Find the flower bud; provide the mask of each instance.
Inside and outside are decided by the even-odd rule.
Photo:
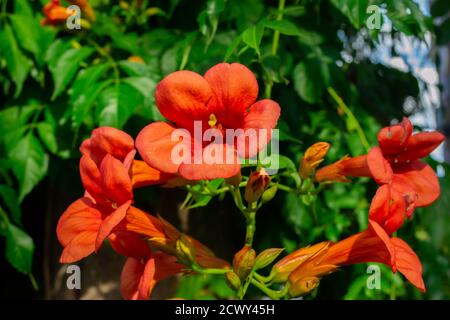
[[[310,277],[306,277],[297,281],[289,286],[289,296],[293,298],[305,295],[313,290],[319,285],[320,279],[316,277],[312,276]]]
[[[229,271],[231,272],[227,272],[225,275],[226,282],[230,288],[236,291],[239,290],[240,286],[241,286],[241,282],[238,275],[236,273]]]
[[[277,193],[278,187],[275,185],[271,187],[264,192],[261,199],[262,201],[262,203],[266,203],[273,199]]]
[[[256,201],[260,198],[270,182],[270,177],[263,167],[258,171],[252,172],[247,182],[245,193],[245,199],[248,203],[252,203]]]
[[[139,56],[133,55],[129,57],[128,58],[127,60],[131,62],[140,63],[145,63],[143,59]]]
[[[233,271],[237,274],[241,281],[244,281],[248,276],[252,270],[255,264],[256,254],[255,250],[250,247],[249,245],[245,245],[242,249],[235,254],[233,261]]]
[[[258,270],[263,268],[267,266],[273,262],[280,254],[284,249],[282,248],[270,248],[261,252],[256,258],[255,265],[255,269]]]
[[[323,160],[330,146],[327,142],[318,142],[309,147],[306,151],[302,159],[299,171],[299,174],[302,179],[306,179],[310,177],[315,171],[318,166]]]

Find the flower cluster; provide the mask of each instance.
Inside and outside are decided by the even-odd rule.
[[[420,291],[425,291],[420,261],[411,248],[402,240],[391,235],[402,225],[405,216],[410,218],[414,208],[430,205],[439,195],[439,183],[433,169],[420,160],[438,146],[445,138],[438,132],[412,134],[413,128],[409,120],[405,119],[399,124],[382,129],[378,136],[379,147],[374,147],[365,155],[352,158],[346,157],[333,164],[318,168],[331,145],[324,142],[316,143],[306,151],[301,161],[298,176],[299,181],[294,188],[281,184],[260,165],[246,178],[241,167],[242,160],[254,157],[269,143],[280,114],[280,106],[274,101],[267,99],[257,101],[258,83],[252,72],[240,63],[221,63],[208,70],[204,76],[190,71],[180,71],[170,74],[159,83],[154,94],[159,111],[171,122],[154,122],[142,129],[135,141],[127,133],[110,127],[97,128],[81,145],[80,174],[85,191],[84,196],[72,203],[62,215],[57,226],[58,239],[64,248],[60,261],[64,263],[76,262],[99,250],[104,241],[108,241],[116,252],[127,257],[121,276],[121,292],[125,299],[148,299],[156,283],[170,276],[195,272],[222,275],[240,298],[244,297],[248,286],[252,283],[271,298],[296,297],[309,293],[317,287],[321,278],[342,266],[366,262],[380,262],[403,274]],[[258,254],[252,247],[256,214],[260,207],[273,198],[279,189],[299,195],[317,193],[330,182],[343,182],[352,177],[372,177],[379,186],[371,204],[368,216],[368,229],[335,243],[327,241],[296,250],[274,264],[269,275],[262,276],[257,272],[275,261],[283,249],[269,248]],[[235,256],[232,264],[216,257],[212,251],[191,236],[182,233],[160,216],[154,216],[135,207],[133,189],[156,185],[163,187],[183,187],[191,194],[214,196],[229,192],[247,222],[245,245]],[[204,153],[217,155],[223,161],[209,162],[197,158]],[[224,177],[219,188],[211,190],[205,181]],[[202,128],[200,141],[195,134],[195,122],[199,122]],[[205,139],[208,130],[212,130],[215,139]],[[180,151],[184,152],[179,163],[173,159]],[[227,129],[235,130],[232,139],[228,139]],[[270,286],[282,284],[282,290],[272,290]],[[269,135],[261,136],[260,131],[268,131]],[[136,159],[137,151],[143,160]],[[239,188],[245,188],[243,196]],[[256,144],[251,138],[257,137]]]

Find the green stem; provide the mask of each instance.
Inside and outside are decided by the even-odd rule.
[[[346,105],[342,99],[332,87],[328,87],[327,89],[329,94],[343,111],[350,120],[354,123],[356,131],[360,138],[361,142],[367,151],[370,149],[370,145],[359,122],[347,105]]]
[[[271,51],[272,55],[276,55],[278,48],[279,42],[280,32],[276,30],[274,33],[272,43],[272,49]],[[278,12],[276,18],[277,21],[281,21],[283,18],[283,12],[285,5],[285,0],[279,0],[278,8]]]
[[[192,264],[191,268],[194,271],[201,274],[214,275],[222,275],[233,270],[229,269],[222,269],[208,268],[204,268],[196,264]]]
[[[246,232],[245,243],[250,246],[252,246],[253,242],[254,235],[256,230],[256,220],[255,218],[256,214],[256,210],[254,211],[250,211],[247,215],[246,221],[247,223]],[[250,205],[256,205],[256,202],[255,202]]]
[[[277,29],[276,31],[275,29],[272,42],[271,54],[275,56],[277,54],[279,43],[280,33]],[[279,0],[278,7],[278,12],[276,18],[277,21],[281,21],[283,18],[283,12],[285,5],[285,0]],[[273,81],[269,78],[269,80],[266,86],[266,90],[265,94],[267,98],[270,98],[271,96],[272,89],[273,85]]]
[[[283,290],[277,291],[272,290],[268,288],[263,284],[254,279],[252,279],[250,283],[259,289],[269,297],[274,300],[278,300],[285,296],[287,292],[287,289],[286,286]]]

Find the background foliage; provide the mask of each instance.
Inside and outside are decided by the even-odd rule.
[[[280,127],[281,153],[295,161],[284,160],[284,165],[294,171],[305,148],[318,140],[333,144],[327,158],[328,164],[345,155],[361,155],[375,142],[378,129],[391,121],[421,111],[419,81],[412,75],[375,62],[372,55],[377,45],[387,37],[397,39],[401,33],[421,41],[428,32],[437,43],[449,42],[450,19],[437,28],[412,0],[288,0],[272,1],[252,0],[164,1],[136,0],[130,1],[90,0],[98,19],[89,27],[71,31],[63,27],[44,27],[40,25],[42,5],[47,1],[2,0],[0,18],[0,134],[0,235],[5,258],[17,271],[29,276],[37,291],[33,292],[26,277],[18,276],[4,261],[1,266],[12,276],[0,289],[0,295],[15,293],[15,284],[22,283],[28,289],[17,295],[48,297],[50,248],[56,246],[55,223],[65,206],[82,192],[77,170],[79,144],[95,127],[106,125],[124,129],[133,136],[148,122],[163,119],[154,104],[153,92],[158,81],[174,70],[187,69],[202,73],[220,61],[238,61],[250,67],[257,75],[260,86],[260,96],[270,96],[282,106]],[[450,298],[449,276],[450,196],[449,166],[430,161],[434,167],[439,165],[446,174],[441,180],[442,196],[435,204],[423,210],[417,210],[412,221],[399,231],[400,236],[409,242],[422,260],[428,292],[422,296],[399,277],[383,267],[382,290],[366,289],[366,265],[350,267],[323,280],[313,298],[360,299],[413,298]],[[367,209],[376,187],[361,178],[350,184],[335,184],[313,203],[311,198],[280,194],[259,214],[256,247],[286,247],[287,251],[325,239],[335,241],[367,227]],[[189,213],[188,231],[228,259],[239,247],[243,233],[243,224],[228,198],[204,208],[210,199],[201,198]],[[225,284],[213,278],[194,276],[179,282],[176,296],[188,298],[227,298],[232,294]],[[137,195],[144,207],[166,214],[164,201],[184,198],[176,191],[147,190]],[[394,25],[390,31],[370,30],[366,27],[366,8],[372,4],[378,5],[384,12],[382,19]],[[443,16],[450,11],[448,1],[437,0],[430,11],[434,17]],[[170,208],[171,221],[180,224],[181,218]],[[415,102],[406,114],[403,105],[407,99]],[[396,49],[392,46],[392,55],[397,56]]]

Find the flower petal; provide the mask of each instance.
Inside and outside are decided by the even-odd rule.
[[[121,273],[120,282],[120,289],[122,297],[127,300],[137,300],[141,298],[139,293],[140,289],[140,285],[142,282],[142,277],[145,269],[145,265],[140,259],[132,258],[128,258],[126,261]]]
[[[134,160],[131,166],[131,179],[133,187],[134,188],[142,187],[147,186],[158,184],[162,184],[166,182],[170,179],[176,177],[172,174],[165,173],[151,167],[143,161],[139,160]]]
[[[416,207],[420,207],[427,206],[434,202],[440,195],[440,185],[436,174],[430,166],[421,161],[417,160],[407,164],[399,165],[394,168],[394,178],[393,187],[400,192],[407,194],[412,198]]]
[[[111,233],[114,227],[116,227],[124,218],[128,209],[131,205],[131,201],[127,201],[106,217],[103,221],[98,232],[95,244],[95,250],[97,251],[104,241]]]
[[[170,124],[163,122],[154,122],[142,129],[142,130],[138,135],[136,141],[136,146],[143,160],[150,166],[164,172],[171,173],[177,173],[179,164],[172,161],[172,149],[180,143],[184,144],[185,143],[190,146],[190,141],[184,141],[180,142],[179,139],[174,140],[173,137],[176,129]]]
[[[133,198],[132,187],[130,178],[127,170],[121,162],[109,154],[104,157],[100,167],[100,171],[102,179],[102,183],[103,191],[106,197],[110,200],[120,205]]]
[[[95,163],[89,156],[83,155],[80,160],[79,166],[82,183],[86,191],[96,202],[101,203],[106,202],[105,196],[103,192],[102,180],[100,171]]]
[[[148,244],[143,240],[142,236],[139,235],[132,232],[120,231],[115,231],[110,234],[108,238],[109,242],[115,251],[122,255],[128,257],[132,257],[139,258],[146,257],[150,255],[150,249]]]
[[[404,194],[399,192],[390,185],[386,184],[378,188],[377,192],[372,200],[369,212],[369,219],[376,222],[389,234],[391,234],[399,229],[405,220],[405,216],[408,216],[409,212],[408,210],[413,210],[414,206],[412,203],[409,203],[409,198]]]
[[[88,256],[94,252],[95,246],[95,240],[98,232],[92,231],[82,231],[74,237],[70,243],[64,248],[60,258],[60,263],[71,263],[76,262]]]
[[[393,172],[391,167],[388,161],[384,158],[380,148],[374,146],[368,153],[367,158],[367,163],[371,173],[375,181],[379,184],[391,183]]]
[[[178,71],[170,74],[163,79],[158,85],[155,92],[155,100],[161,114],[168,119],[176,123],[178,127],[191,128],[194,120],[207,120],[210,113],[207,108],[206,105],[212,96],[212,91],[207,81],[200,75],[194,72],[188,71]]]
[[[81,198],[72,203],[61,216],[58,222],[56,230],[58,239],[62,246],[66,246],[80,233],[84,231],[92,231],[97,233],[100,227],[101,221],[101,213],[93,207],[94,205],[92,201],[88,198]]]
[[[409,119],[405,117],[401,123],[395,125],[382,128],[378,134],[378,142],[381,149],[384,155],[388,155],[397,154],[407,143],[413,131],[413,127]]]
[[[182,265],[177,263],[176,257],[160,252],[153,254],[155,261],[155,277],[156,281],[160,281],[179,273],[180,273],[183,267]]]
[[[128,210],[124,220],[117,226],[117,230],[133,232],[140,235],[150,238],[165,238],[166,236],[162,224],[159,219],[131,205]]]
[[[206,72],[204,77],[209,84],[213,92],[213,98],[209,105],[218,118],[219,122],[224,124],[227,128],[235,127],[236,119],[241,119],[245,112],[256,100],[258,93],[258,84],[255,76],[248,68],[241,64],[237,63],[227,64],[229,63],[221,63],[212,67]]]
[[[179,168],[178,172],[181,177],[190,180],[210,180],[220,178],[228,178],[233,176],[240,172],[241,168],[240,162],[237,156],[236,151],[233,147],[227,144],[216,143],[212,143],[202,149],[203,155],[202,163],[182,163]]]
[[[417,133],[411,136],[404,150],[396,157],[397,161],[410,161],[422,158],[428,155],[442,143],[445,139],[444,135],[436,131],[432,132],[423,132]]]
[[[253,104],[245,116],[243,126],[244,134],[239,136],[237,142],[238,152],[239,156],[246,158],[253,157],[265,147],[269,142],[272,136],[272,130],[276,127],[281,111],[280,106],[274,101],[268,99],[264,99]],[[251,147],[249,139],[254,139],[256,148]]]
[[[81,153],[88,156],[99,166],[105,155],[109,154],[123,162],[125,158],[134,148],[134,142],[131,136],[120,130],[110,127],[99,127],[99,128],[92,130],[91,137],[83,142],[80,148]]]
[[[397,270],[401,273],[416,287],[421,291],[424,292],[426,291],[424,282],[422,276],[423,269],[420,260],[408,244],[401,239],[397,238],[392,238],[391,241],[395,249],[396,261],[395,262]]]

